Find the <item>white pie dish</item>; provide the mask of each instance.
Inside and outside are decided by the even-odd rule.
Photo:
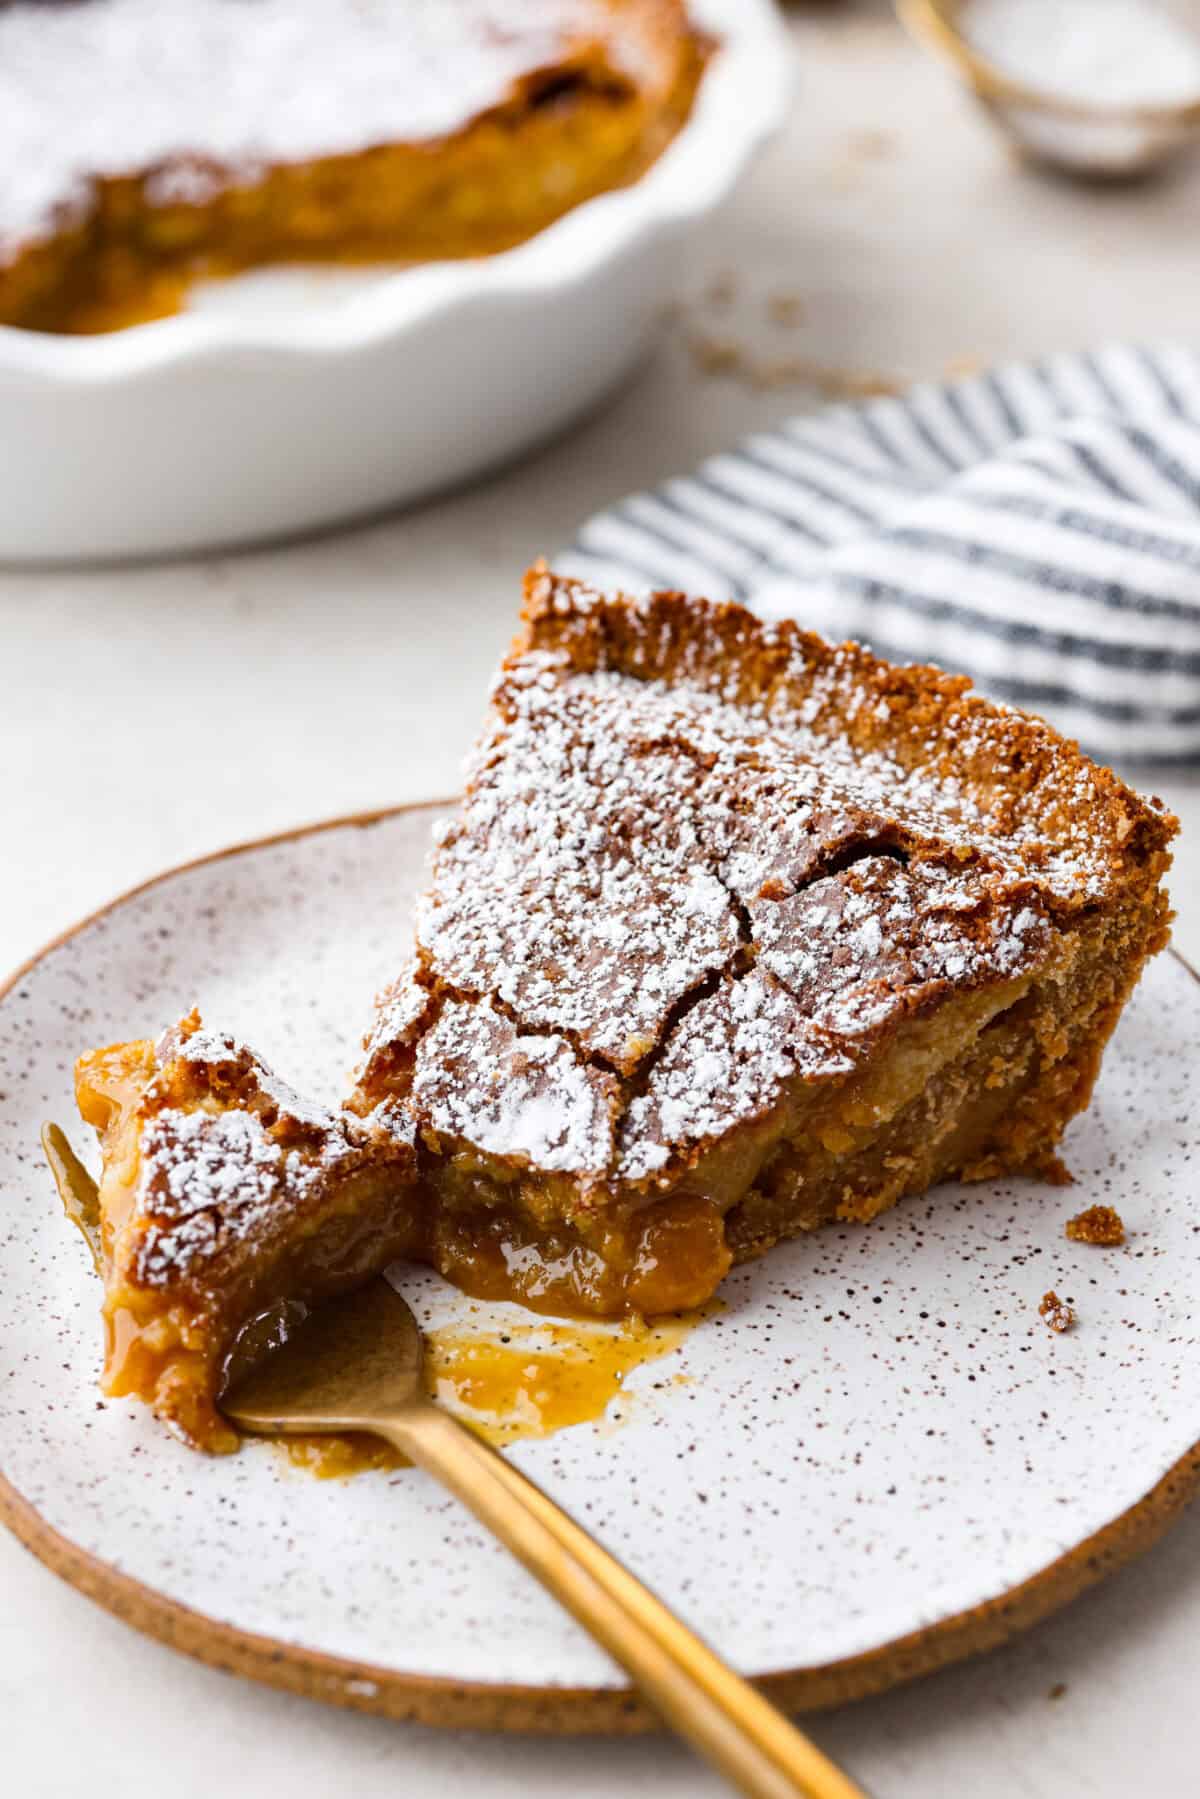
[[[642,354],[667,299],[681,242],[723,198],[782,115],[790,86],[790,58],[783,28],[769,0],[695,0],[694,17],[721,39],[685,128],[641,180],[584,204],[529,241],[501,255],[399,271],[270,272],[227,282],[179,316],[93,338],[68,338],[0,326],[0,560],[79,560],[178,553],[308,530],[412,500],[493,466],[551,434],[600,399]]]

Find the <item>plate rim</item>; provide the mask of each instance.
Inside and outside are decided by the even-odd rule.
[[[656,1716],[631,1686],[533,1686],[519,1683],[468,1681],[398,1671],[243,1629],[177,1601],[77,1545],[50,1525],[0,1470],[0,1520],[37,1559],[71,1586],[141,1633],[224,1672],[340,1707],[438,1726],[548,1735],[628,1735],[662,1727]],[[865,1698],[998,1646],[1056,1611],[1156,1543],[1200,1492],[1199,1439],[1135,1503],[1033,1575],[971,1608],[943,1617],[860,1654],[820,1664],[750,1675],[756,1686],[787,1711],[809,1711]],[[200,867],[341,829],[367,829],[404,814],[446,810],[454,799],[413,801],[336,816],[248,839],[180,862],[124,890],[53,937],[0,982],[0,1005],[41,962],[92,925],[152,889]],[[1200,986],[1200,973],[1171,945],[1166,952]]]

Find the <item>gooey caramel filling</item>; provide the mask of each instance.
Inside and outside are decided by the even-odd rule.
[[[635,1398],[626,1390],[626,1379],[639,1367],[672,1355],[707,1314],[705,1310],[657,1319],[652,1325],[633,1319],[616,1326],[566,1324],[508,1325],[498,1334],[459,1327],[437,1328],[426,1334],[423,1377],[426,1394],[489,1441],[502,1447],[522,1439],[542,1437],[587,1422],[621,1423]],[[406,1458],[380,1439],[355,1435],[289,1438],[281,1445],[291,1463],[323,1479],[408,1466]],[[672,1384],[688,1380],[678,1372],[669,1378]]]
[[[264,1296],[250,1321],[226,1316],[218,1296],[140,1283],[134,1276],[138,1232],[146,1225],[140,1209],[142,1103],[156,1068],[153,1044],[140,1042],[106,1048],[80,1060],[76,1089],[82,1115],[100,1134],[104,1164],[99,1193],[101,1262],[106,1284],[103,1390],[114,1398],[132,1394],[152,1404],[186,1440],[212,1450],[232,1449],[238,1439],[221,1418],[216,1402],[223,1387],[286,1329],[285,1308],[298,1292],[365,1279],[390,1257],[364,1243],[359,1267],[347,1261],[347,1230],[326,1225],[302,1238],[295,1258],[281,1267],[279,1292]],[[708,1298],[730,1265],[720,1209],[709,1200],[681,1194],[620,1217],[600,1217],[585,1236],[567,1226],[539,1227],[532,1217],[501,1205],[458,1211],[444,1207],[428,1184],[397,1183],[390,1229],[381,1241],[413,1260],[427,1262],[468,1295],[512,1302],[561,1317],[635,1317],[688,1311]],[[451,1361],[477,1400],[487,1387],[496,1399],[519,1367],[545,1367],[474,1342],[434,1345],[429,1366],[432,1381],[449,1379]],[[578,1362],[568,1383],[577,1397],[555,1414],[564,1424],[573,1404],[581,1418],[604,1410],[618,1370],[641,1360],[650,1338],[634,1333],[603,1348],[598,1338],[582,1361],[594,1377],[587,1397],[581,1390]],[[387,1463],[378,1448],[326,1450],[315,1458],[327,1474]]]

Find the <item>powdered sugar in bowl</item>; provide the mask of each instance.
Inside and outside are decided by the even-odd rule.
[[[916,37],[950,60],[991,114],[1025,154],[1081,176],[1117,178],[1143,174],[1194,141],[1200,131],[1200,21],[1165,0],[898,0],[900,13]]]

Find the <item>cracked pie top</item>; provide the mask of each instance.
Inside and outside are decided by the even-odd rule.
[[[768,1114],[791,1084],[845,1081],[896,1029],[948,1000],[1038,975],[1062,955],[1064,933],[1139,878],[1153,891],[1172,823],[1040,723],[969,694],[966,682],[925,669],[893,669],[852,644],[835,648],[789,624],[765,625],[744,611],[660,593],[643,602],[605,596],[538,570],[527,579],[524,629],[499,675],[460,814],[444,828],[418,918],[416,966],[385,999],[369,1042],[362,1094],[400,1091],[426,1141],[467,1147],[495,1160],[573,1176],[581,1203],[678,1184],[727,1133]]]

